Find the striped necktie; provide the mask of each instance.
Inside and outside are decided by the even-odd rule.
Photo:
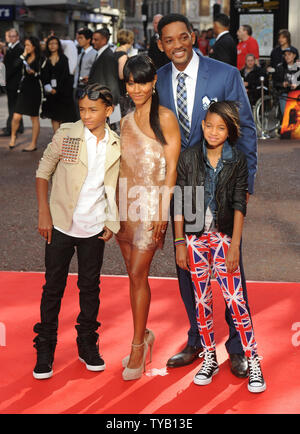
[[[187,140],[189,139],[190,129],[190,125],[189,118],[187,112],[187,93],[185,79],[188,76],[184,73],[182,72],[177,75],[178,84],[177,85],[177,107],[179,122],[182,128],[183,128],[184,134]]]

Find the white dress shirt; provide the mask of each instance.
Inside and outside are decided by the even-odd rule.
[[[173,93],[176,110],[177,112],[177,89],[178,81],[177,77],[180,72],[184,72],[187,76],[185,80],[187,92],[187,112],[191,127],[192,119],[192,115],[193,111],[195,94],[197,78],[199,65],[199,56],[193,51],[193,55],[191,60],[188,65],[184,71],[178,71],[172,62],[172,79]]]
[[[19,39],[18,41],[14,42],[16,43],[11,43],[11,41],[8,45],[8,47],[11,49],[15,48],[16,45],[20,43]]]
[[[216,41],[218,40],[224,35],[230,32],[227,30],[225,31],[224,31],[217,36]]]
[[[68,59],[69,67],[69,71],[71,75],[74,75],[77,64],[78,56],[78,52],[76,46],[74,42],[70,40],[60,40],[62,47],[64,53]]]
[[[106,200],[104,182],[105,168],[106,146],[108,142],[108,131],[105,129],[105,137],[97,143],[97,138],[91,133],[89,129],[85,127],[85,139],[87,148],[88,160],[88,173],[81,190],[75,210],[74,210],[72,226],[70,230],[66,232],[56,227],[56,229],[72,237],[85,238],[91,237],[97,234],[103,230],[106,219]]]

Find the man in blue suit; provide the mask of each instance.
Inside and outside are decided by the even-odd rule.
[[[241,136],[237,145],[246,155],[248,164],[248,193],[252,195],[254,188],[254,180],[257,167],[257,143],[256,130],[247,95],[238,70],[230,65],[212,59],[197,55],[193,50],[195,39],[192,27],[187,18],[179,14],[170,14],[163,17],[158,24],[159,39],[158,46],[167,56],[172,61],[157,71],[158,79],[156,85],[160,100],[160,104],[170,109],[177,115],[181,130],[182,150],[194,145],[200,145],[202,138],[201,122],[205,117],[207,108],[212,100],[222,101],[227,100],[239,102],[239,107],[241,127]],[[186,366],[196,360],[202,349],[196,319],[194,293],[190,277],[190,273],[177,267],[180,291],[190,322],[190,327],[187,344],[183,350],[168,360],[167,366],[172,367]],[[244,377],[248,375],[247,368],[247,361],[228,309],[226,309],[226,320],[229,326],[229,338],[225,345],[230,357],[231,370],[237,377]],[[178,96],[178,89],[181,72],[184,78],[185,109],[181,108]],[[246,285],[241,254],[240,263],[245,301],[247,300]]]

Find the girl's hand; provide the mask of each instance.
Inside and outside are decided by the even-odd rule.
[[[239,246],[233,245],[231,243],[231,245],[226,256],[225,262],[227,269],[228,272],[231,273],[235,271],[238,267],[239,266],[240,252]]]
[[[176,262],[179,267],[185,270],[189,271],[189,263],[190,265],[189,259],[188,252],[187,248],[185,244],[181,244],[177,246],[176,247]]]
[[[151,231],[151,230],[153,231],[153,235],[152,236],[154,241],[157,242],[163,237],[167,229],[168,222],[160,220],[161,221],[153,221],[151,227],[147,230]]]
[[[105,226],[103,230],[103,232],[102,236],[99,236],[98,238],[103,240],[104,242],[108,242],[112,237],[113,236],[113,232]]]

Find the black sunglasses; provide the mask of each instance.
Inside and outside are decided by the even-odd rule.
[[[87,95],[89,99],[94,101],[96,100],[101,99],[109,106],[113,106],[112,101],[108,100],[101,92],[103,91],[99,90],[94,90],[78,89],[78,97],[79,99],[83,99]]]

